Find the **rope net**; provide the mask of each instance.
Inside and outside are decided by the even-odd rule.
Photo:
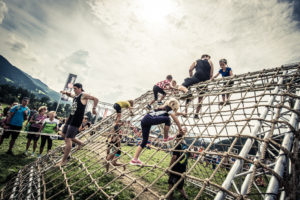
[[[180,123],[188,129],[184,137],[187,147],[170,168],[171,157],[177,145],[175,141],[163,142],[163,125],[152,126],[148,147],[144,148],[140,158],[145,163],[141,166],[132,166],[128,163],[133,157],[140,139],[140,120],[148,111],[146,106],[153,98],[153,92],[149,91],[138,98],[134,102],[133,116],[126,110],[122,111],[121,141],[121,148],[114,146],[122,152],[117,161],[118,165],[106,160],[109,138],[116,134],[113,130],[116,113],[107,117],[77,137],[87,144],[81,149],[73,148],[66,166],[60,167],[53,167],[61,160],[63,153],[63,146],[58,147],[46,155],[21,169],[7,184],[1,191],[1,199],[141,199],[167,199],[171,193],[175,191],[181,180],[185,181],[184,188],[188,195],[189,199],[270,199],[285,198],[296,199],[297,185],[299,181],[296,171],[299,164],[298,153],[298,144],[299,136],[298,131],[300,66],[298,63],[274,68],[201,83],[190,87],[193,97],[188,100],[180,100],[180,112],[187,112],[187,117],[179,116]],[[180,173],[172,171],[171,167],[182,159],[186,152],[189,156],[186,172]],[[169,172],[181,176],[177,183],[170,188],[168,182]],[[177,128],[173,123],[170,129],[169,135],[174,136],[178,133]],[[171,97],[179,98],[179,94],[172,92],[167,94],[166,100]],[[222,94],[229,95],[229,101],[223,105]],[[180,199],[179,192],[174,192],[174,199]],[[109,167],[107,171],[107,162]]]

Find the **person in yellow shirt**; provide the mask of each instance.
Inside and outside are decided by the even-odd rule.
[[[121,110],[124,108],[128,108],[131,115],[132,117],[133,115],[132,109],[133,105],[133,100],[129,100],[127,101],[118,101],[118,102],[114,104],[113,108],[116,110],[117,114],[116,123],[115,123],[117,126],[121,118]]]

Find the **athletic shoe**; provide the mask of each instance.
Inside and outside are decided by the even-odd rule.
[[[139,159],[137,160],[132,159],[130,162],[131,165],[137,165],[141,166],[143,164]]]
[[[33,153],[32,152],[31,157],[35,157],[35,153]]]
[[[40,155],[39,153],[37,158],[41,158],[41,153]]]
[[[28,156],[28,151],[25,151],[23,154],[23,155]]]
[[[156,104],[160,105],[164,104],[160,101]]]
[[[169,138],[165,138],[164,141],[165,142],[167,142],[172,140],[176,137],[167,137]]]
[[[151,110],[151,105],[148,104],[147,107],[147,109]]]
[[[189,91],[186,93],[181,95],[180,98],[180,99],[184,99],[191,98],[193,95],[191,91]]]
[[[195,119],[199,119],[199,117],[196,113],[194,117]]]

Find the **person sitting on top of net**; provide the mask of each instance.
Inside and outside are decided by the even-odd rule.
[[[121,117],[121,112],[122,108],[128,108],[131,116],[133,116],[132,108],[134,104],[133,101],[134,100],[130,100],[126,101],[119,101],[113,105],[113,107],[116,111],[117,112],[117,116],[115,124],[118,125],[120,121]]]
[[[179,98],[184,99],[185,99],[193,96],[191,91],[187,89],[191,86],[195,84],[209,80],[213,75],[213,64],[210,60],[211,57],[209,55],[205,54],[201,56],[201,59],[197,60],[190,66],[189,73],[190,77],[185,79],[181,86],[177,89],[185,93]],[[194,68],[196,71],[194,75],[193,76],[193,72]]]
[[[221,68],[218,72],[212,79],[216,78],[217,77],[218,77],[221,73],[222,77],[226,77],[233,76],[233,74],[232,69],[227,65],[227,61],[226,59],[222,59],[219,61],[220,67]],[[229,103],[229,95],[231,94],[227,93],[229,94],[222,94],[223,103],[221,104],[226,104],[226,102]],[[232,87],[234,83],[233,81],[228,81],[230,82],[225,82],[224,85],[226,87]],[[226,95],[226,100],[225,98]]]
[[[131,165],[142,165],[142,162],[138,159],[140,155],[142,150],[147,144],[151,127],[154,125],[165,124],[164,129],[164,142],[166,142],[173,139],[173,138],[168,137],[168,132],[171,124],[171,120],[169,116],[174,120],[177,126],[180,133],[184,133],[184,131],[177,117],[177,115],[182,115],[182,113],[176,113],[179,108],[179,102],[175,99],[173,98],[167,101],[166,101],[164,105],[145,115],[141,121],[142,135],[143,138],[141,143],[136,150],[134,157],[130,162]]]
[[[108,145],[106,161],[107,162],[106,166],[106,170],[108,173],[110,164],[109,162],[111,161],[111,164],[114,166],[121,166],[123,165],[123,169],[126,170],[126,169],[125,165],[119,163],[117,163],[117,161],[119,158],[121,154],[121,136],[119,133],[119,126],[115,125],[117,126],[114,126],[114,134],[111,136],[110,141]]]
[[[158,105],[162,105],[162,101],[166,95],[166,92],[163,90],[170,89],[175,89],[171,84],[171,83],[173,79],[172,75],[168,75],[165,80],[159,82],[155,85],[153,87],[154,100],[151,101],[147,106],[148,109],[151,109],[151,105],[156,101],[158,100],[158,94],[158,93],[162,94],[162,95],[159,101],[158,101]]]
[[[178,189],[181,194],[184,198],[184,199],[188,199],[188,197],[183,187],[184,185],[184,179],[180,180],[181,176],[177,174],[171,172],[172,171],[182,174],[182,173],[186,172],[188,161],[189,156],[190,158],[190,153],[185,153],[182,157],[183,152],[180,151],[187,149],[187,145],[185,143],[183,138],[184,134],[179,133],[176,137],[176,146],[174,151],[173,152],[169,167],[171,167],[171,171],[169,172],[168,171],[169,177],[168,183],[169,185],[169,192],[177,182],[180,181],[176,188],[177,189]],[[173,190],[168,198],[169,199],[173,199],[173,196],[174,190]]]

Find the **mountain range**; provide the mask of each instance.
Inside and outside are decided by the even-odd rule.
[[[0,84],[9,84],[26,89],[33,93],[38,97],[41,98],[46,96],[50,98],[50,100],[54,101],[58,101],[60,97],[59,93],[51,89],[44,83],[41,80],[34,78],[28,74],[24,72],[17,67],[12,65],[6,58],[1,55],[0,56]]]

